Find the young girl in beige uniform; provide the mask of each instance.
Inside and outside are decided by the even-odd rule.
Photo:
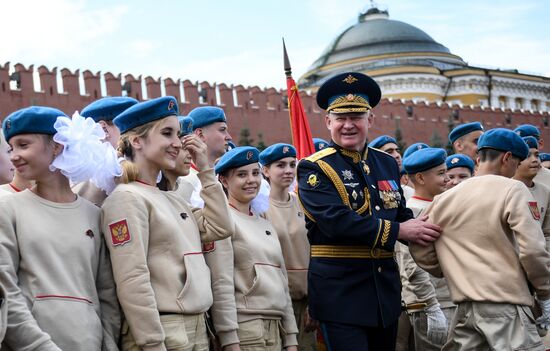
[[[214,170],[208,167],[205,145],[196,136],[185,136],[182,142],[179,138],[180,127],[177,117],[178,112],[177,101],[172,97],[162,97],[134,105],[115,118],[114,122],[121,131],[118,152],[128,160],[123,163],[122,181],[102,205],[102,225],[110,252],[119,300],[125,317],[122,329],[122,350],[209,350],[204,315],[213,302],[209,270],[203,257],[201,241],[213,241],[230,236],[234,230],[234,225],[229,213],[223,189],[215,177]],[[177,157],[182,147],[191,153],[194,161],[202,171],[197,174],[202,184],[201,195],[205,202],[205,209],[193,209],[179,196],[169,191],[162,191],[155,186],[160,169],[170,169],[175,167]]]
[[[18,193],[3,195],[0,200],[0,284],[6,289],[9,306],[7,328],[2,350],[116,350],[120,328],[120,316],[108,254],[100,228],[100,210],[88,201],[76,195],[71,191],[69,180],[59,169],[51,168],[67,150],[51,136],[58,133],[53,123],[59,122],[58,116],[70,121],[61,111],[52,108],[35,106],[16,111],[3,121],[4,134],[12,149],[11,159],[20,174],[26,179],[36,180],[36,184],[31,188]]]
[[[284,347],[288,350],[297,351],[297,330],[288,288],[288,280],[283,255],[276,231],[268,221],[251,212],[251,202],[257,195],[260,189],[261,175],[258,161],[259,151],[252,147],[238,147],[227,152],[219,161],[215,168],[221,182],[226,189],[236,228],[234,235],[229,239],[205,245],[206,258],[212,272],[214,303],[212,310],[212,316],[215,329],[224,350],[280,350]]]
[[[294,181],[296,172],[296,149],[290,144],[279,143],[270,146],[260,153],[259,159],[263,169],[263,174],[270,182],[269,208],[266,213],[266,217],[276,230],[281,246],[288,275],[290,295],[292,299],[292,304],[299,331],[298,338],[299,350],[308,351],[317,349],[314,331],[316,327],[315,321],[310,319],[307,308],[308,304],[307,297],[307,279],[310,250],[305,223],[304,215],[295,193],[288,191]]]

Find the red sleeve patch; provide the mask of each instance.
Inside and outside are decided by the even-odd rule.
[[[535,220],[540,220],[541,218],[540,212],[539,211],[537,202],[536,201],[534,202],[528,202],[529,206],[529,208]]]
[[[126,219],[113,223],[108,225],[111,233],[112,245],[114,246],[123,245],[131,240],[131,236],[129,230]]]
[[[215,249],[215,242],[210,242],[206,243],[203,243],[202,245],[202,249],[203,253],[213,252]]]

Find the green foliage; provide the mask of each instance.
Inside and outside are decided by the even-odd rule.
[[[240,130],[239,136],[239,140],[238,145],[241,146],[253,146],[254,139],[251,138],[251,134],[249,129],[245,127]]]

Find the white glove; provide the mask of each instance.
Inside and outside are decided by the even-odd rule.
[[[435,304],[431,306],[426,308],[425,311],[427,318],[427,338],[432,342],[436,344],[442,344],[446,342],[447,336],[447,320],[444,314],[441,309],[439,304]]]
[[[537,317],[536,323],[538,327],[545,330],[549,330],[550,328],[550,299],[546,299],[548,300],[539,300],[538,302],[541,309],[542,314],[538,319]]]

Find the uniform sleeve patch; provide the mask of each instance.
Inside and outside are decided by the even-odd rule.
[[[210,242],[206,243],[203,243],[202,245],[202,249],[203,253],[213,252],[215,249],[215,242]]]
[[[540,212],[539,211],[537,202],[536,201],[534,202],[528,202],[529,208],[532,214],[532,215],[535,220],[540,220],[541,218]]]
[[[307,175],[307,183],[311,188],[315,188],[320,184],[320,180],[318,178],[318,174],[314,172],[312,172]]]
[[[108,225],[111,233],[112,245],[115,246],[123,245],[131,240],[131,235],[127,223],[126,219],[113,223]]]

